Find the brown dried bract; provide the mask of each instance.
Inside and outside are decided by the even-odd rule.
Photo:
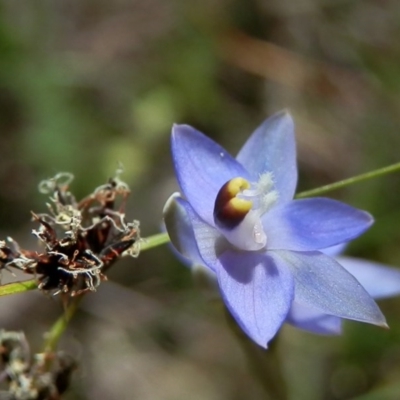
[[[42,193],[50,194],[50,201],[47,205],[49,212],[40,214],[32,213],[33,219],[39,224],[39,228],[32,231],[44,247],[44,251],[33,251],[21,249],[13,239],[9,238],[5,241],[0,241],[0,266],[9,271],[15,268],[37,277],[39,289],[53,294],[64,293],[72,297],[88,291],[95,291],[101,281],[106,280],[105,271],[122,255],[138,256],[140,246],[139,221],[126,222],[124,210],[126,201],[130,193],[128,186],[120,180],[118,171],[116,176],[103,185],[95,189],[93,193],[78,202],[69,190],[69,185],[73,178],[72,174],[60,173],[53,178],[40,182],[39,189]]]

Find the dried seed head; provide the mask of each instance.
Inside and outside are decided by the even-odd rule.
[[[69,190],[69,185],[73,179],[73,175],[68,173],[59,173],[54,177],[41,182],[38,187],[40,192],[50,195],[50,201],[47,205],[48,213],[36,214],[32,212],[32,219],[39,224],[38,228],[32,230],[32,234],[37,237],[44,248],[43,252],[20,249],[17,243],[9,238],[5,241],[0,241],[0,267],[8,270],[15,268],[38,277],[39,289],[53,294],[64,293],[72,297],[88,291],[95,291],[101,282],[106,279],[104,272],[122,255],[138,256],[140,247],[140,236],[139,221],[126,222],[124,210],[126,201],[130,193],[129,186],[118,177],[123,170],[119,169],[116,176],[94,190],[93,193],[78,202]]]

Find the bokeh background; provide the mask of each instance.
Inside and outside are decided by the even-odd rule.
[[[60,171],[70,171],[76,176],[72,189],[80,199],[113,175],[120,161],[126,169],[123,178],[132,188],[127,217],[141,220],[143,237],[159,231],[164,201],[176,188],[169,151],[169,136],[172,123],[188,123],[207,133],[235,155],[246,138],[266,116],[287,107],[296,120],[300,174],[299,191],[315,187],[399,161],[400,141],[400,2],[393,0],[192,0],[43,0],[27,1],[1,0],[0,13],[0,237],[11,236],[25,247],[35,248],[37,244],[31,236],[30,211],[44,211],[46,199],[36,191],[38,182]],[[342,337],[319,337],[284,327],[272,354],[279,356],[281,365],[266,371],[252,369],[242,343],[228,326],[221,303],[194,285],[191,274],[164,246],[117,264],[97,293],[88,295],[59,345],[81,361],[66,399],[217,400],[266,399],[265,382],[277,381],[282,372],[291,400],[380,400],[400,398],[400,298],[379,302],[391,327],[390,331],[347,321]],[[349,247],[347,253],[400,267],[400,218],[399,195],[400,173],[334,191],[330,196],[372,212],[376,219],[375,227]],[[59,300],[31,292],[0,299],[1,328],[25,330],[34,350],[39,351],[46,331],[64,309]],[[10,278],[4,271],[3,282]]]

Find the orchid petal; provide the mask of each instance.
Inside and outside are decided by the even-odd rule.
[[[337,260],[349,273],[353,275],[373,298],[380,299],[398,295],[400,294],[400,269],[392,268],[382,264],[350,257],[338,257]]]
[[[342,243],[337,245],[322,249],[319,250],[326,255],[334,258],[344,252],[345,248],[347,247],[348,243]]]
[[[172,244],[172,249],[181,262],[190,268],[197,287],[201,288],[203,292],[213,299],[219,296],[219,292],[216,275],[212,269],[207,267],[199,252],[191,220],[187,211],[191,207],[185,200],[181,198],[179,193],[174,193],[167,201],[164,210],[164,219]],[[197,226],[201,233],[201,227]]]
[[[310,251],[322,249],[356,238],[372,225],[373,219],[369,213],[356,209],[341,202],[325,198],[314,198],[308,199],[296,200],[281,206],[276,206],[263,216],[263,223],[264,229],[267,235],[267,245],[268,249],[284,249],[298,251]]]
[[[183,234],[184,230],[178,231],[173,229],[174,220],[171,216],[178,213],[177,211],[169,211],[176,207],[184,210],[179,210],[179,213],[185,213],[185,217],[190,221],[196,244],[197,249],[200,259],[199,261],[202,260],[204,265],[214,270],[220,252],[218,244],[221,243],[223,249],[223,246],[226,242],[219,232],[214,228],[203,221],[196,213],[188,202],[180,198],[178,206],[168,207],[167,217],[165,220],[168,233],[171,231],[171,240],[174,240],[174,245],[178,247],[183,251],[194,252],[193,248],[189,250],[190,245],[182,238],[180,238],[180,234]]]
[[[226,182],[235,177],[241,177],[248,179],[249,175],[242,165],[238,162],[219,145],[212,140],[190,126],[184,125],[174,125],[173,129],[171,142],[173,161],[178,181],[184,195],[198,215],[205,221],[212,225],[214,224],[213,213],[215,199],[220,189]]]
[[[272,172],[274,177],[275,188],[278,192],[280,201],[285,202],[289,201],[293,198],[297,182],[296,148],[295,141],[293,120],[288,112],[282,112],[274,115],[266,120],[257,128],[244,145],[237,156],[237,160],[255,177],[267,172]]]
[[[319,252],[313,252],[305,253],[280,250],[271,252],[276,263],[278,264],[282,263],[290,268],[293,274],[295,281],[295,295],[298,302],[304,305],[321,311],[321,312],[343,318],[361,321],[385,327],[387,327],[385,318],[376,304],[359,282],[333,259]]]
[[[334,316],[325,314],[316,309],[305,306],[295,301],[293,303],[287,318],[286,322],[300,329],[319,334],[328,335],[337,335],[341,333],[341,319]]]
[[[293,278],[288,268],[275,266],[273,260],[264,254],[254,253],[241,253],[229,250],[219,257],[219,262],[215,267],[222,296],[228,308],[242,329],[257,343],[263,347],[267,347],[267,343],[274,337],[284,321],[286,317],[293,299],[294,289]]]
[[[180,197],[180,193],[175,193],[170,196],[165,205],[163,211],[164,220],[167,231],[174,249],[178,252],[180,257],[183,257],[183,263],[191,267],[191,264],[202,265],[205,263],[201,258],[196,241],[191,221],[185,207],[191,207],[188,203]]]

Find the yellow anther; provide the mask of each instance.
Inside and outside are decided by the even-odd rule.
[[[227,184],[225,188],[225,189],[231,198],[232,196],[232,198],[242,191],[250,188],[250,184],[246,179],[239,177],[238,177],[231,179]]]
[[[235,197],[236,198],[232,198],[229,202],[229,206],[237,213],[246,215],[251,209],[253,205],[252,201],[242,199]]]
[[[244,199],[236,196],[245,190],[250,188],[250,183],[245,179],[240,177],[236,177],[225,183],[220,190],[216,198],[214,206],[214,220],[216,224],[231,228],[239,224],[245,217],[252,208],[253,204],[251,200]]]

